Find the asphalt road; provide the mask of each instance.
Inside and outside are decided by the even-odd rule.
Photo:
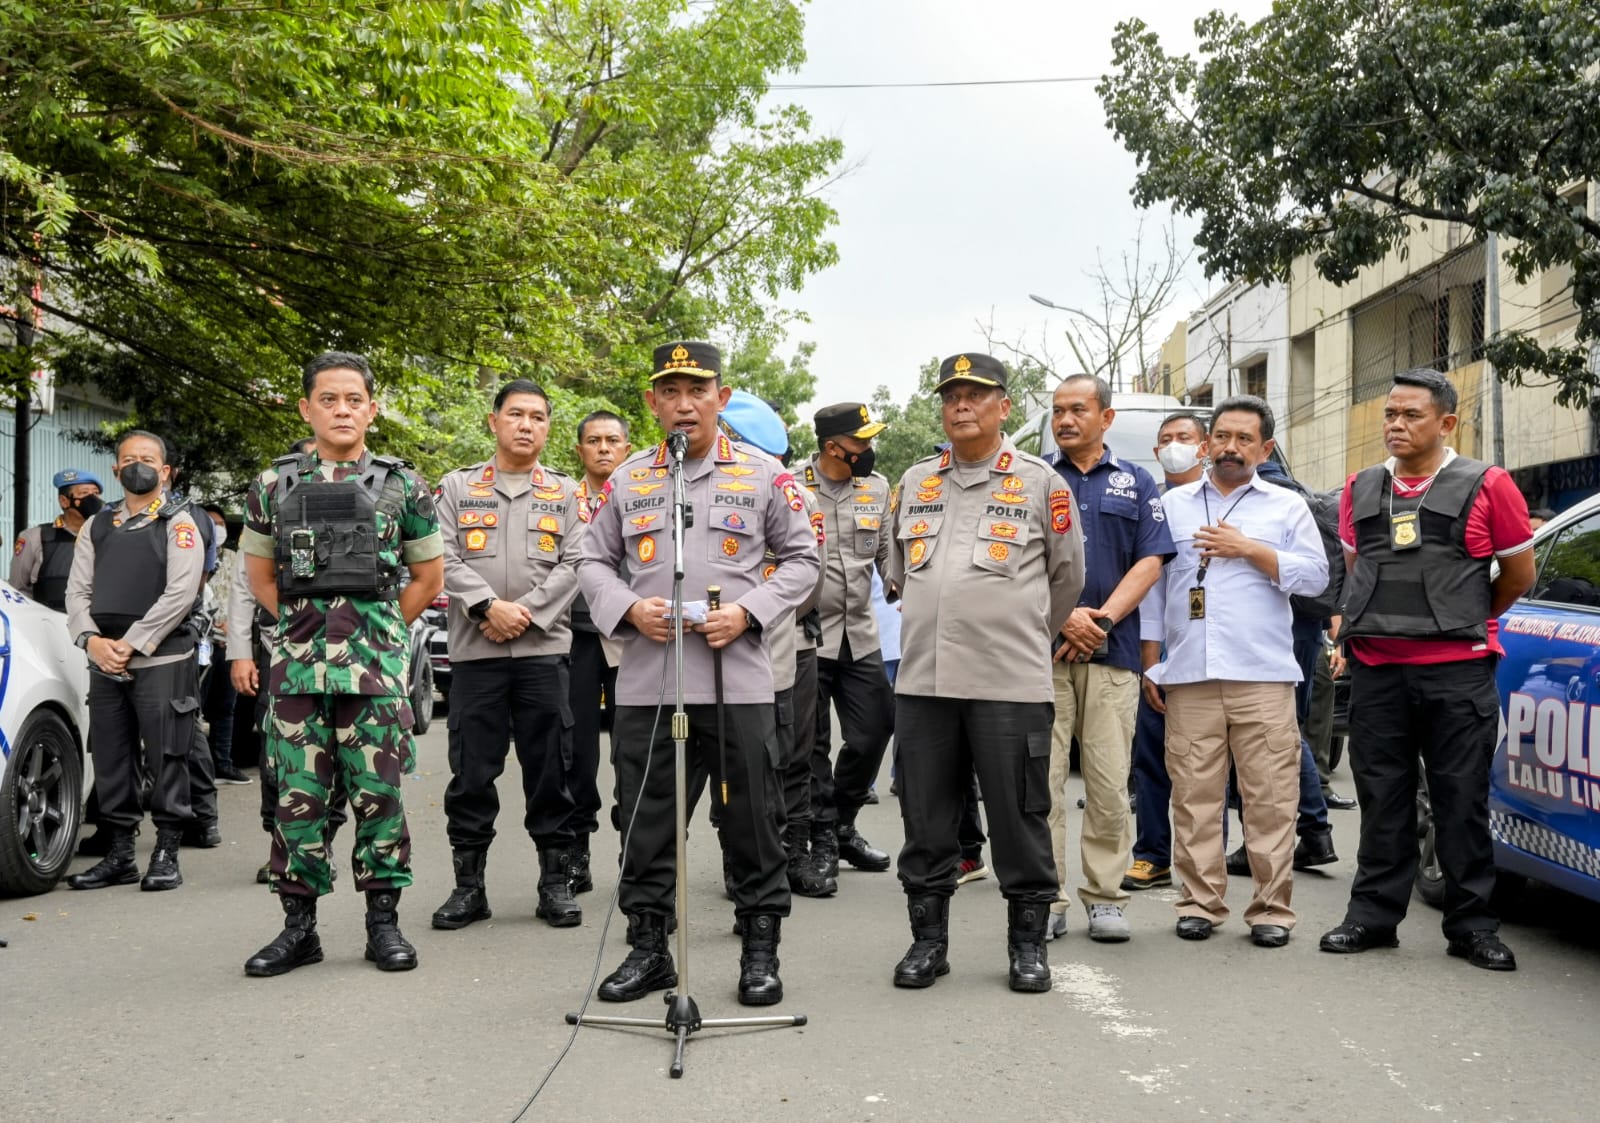
[[[1287,949],[1255,949],[1236,920],[1199,945],[1175,939],[1170,890],[1135,896],[1130,944],[1105,946],[1086,940],[1081,909],[1067,938],[1050,945],[1054,992],[1028,997],[1005,988],[1004,905],[992,878],[960,888],[952,910],[952,973],[927,992],[896,991],[890,971],[910,939],[894,875],[845,872],[835,900],[797,900],[780,948],[787,999],[778,1012],[807,1014],[806,1027],[694,1034],[683,1080],[667,1079],[672,1044],[665,1031],[583,1028],[527,1119],[976,1120],[1594,1120],[1594,1033],[1600,1000],[1600,908],[1536,888],[1504,930],[1522,965],[1515,975],[1487,973],[1445,956],[1436,913],[1417,902],[1396,950],[1342,958],[1317,952],[1316,936],[1341,919],[1355,848],[1356,812],[1334,813],[1341,863],[1295,881],[1300,925]],[[184,887],[155,895],[129,887],[0,902],[0,1110],[6,1120],[511,1120],[572,1034],[562,1018],[624,954],[620,915],[596,961],[614,876],[615,835],[601,834],[582,928],[557,931],[534,919],[535,852],[511,816],[487,868],[494,919],[454,933],[432,931],[427,919],[452,886],[440,801],[446,776],[443,719],[419,744],[421,769],[407,784],[417,882],[401,903],[402,926],[419,949],[419,970],[384,976],[363,960],[362,903],[344,875],[319,914],[327,961],[276,979],[246,979],[242,962],[279,929],[280,910],[252,875],[265,856],[254,786],[222,789],[224,847],[183,853]],[[691,989],[705,1018],[751,1013],[735,1003],[738,949],[712,834],[702,825],[691,831]],[[884,774],[882,805],[865,809],[860,826],[878,846],[897,848],[902,829]],[[625,1008],[595,1003],[595,1012],[657,1017],[665,1008],[649,998]],[[1242,911],[1246,886],[1236,878],[1233,905]],[[141,864],[153,841],[148,825],[139,842]],[[516,792],[514,760],[501,791]]]

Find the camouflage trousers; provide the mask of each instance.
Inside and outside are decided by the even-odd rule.
[[[356,888],[360,891],[410,886],[410,837],[403,806],[402,779],[414,768],[413,716],[408,700],[401,697],[334,694],[272,695],[265,724],[264,753],[279,787],[270,861],[272,883],[279,893],[316,897],[332,891],[326,839],[336,776],[342,775],[355,827],[353,862]]]

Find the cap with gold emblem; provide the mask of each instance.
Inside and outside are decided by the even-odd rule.
[[[989,355],[978,353],[965,353],[945,359],[940,365],[938,382],[935,388],[936,393],[953,382],[967,382],[988,387],[1007,388],[1007,372],[1005,366],[998,360]]]
[[[720,352],[714,345],[704,342],[685,341],[665,344],[656,348],[653,353],[653,365],[652,382],[662,378],[680,374],[698,378],[711,378],[720,376],[721,370]]]
[[[873,421],[866,405],[859,403],[840,403],[819,409],[814,416],[815,434],[819,440],[840,436],[849,436],[863,440],[870,440],[886,428],[885,424]]]

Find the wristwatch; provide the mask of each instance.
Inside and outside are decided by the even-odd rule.
[[[75,645],[79,648],[86,651],[88,643],[92,638],[97,638],[98,634],[86,631],[78,636],[75,641]]]
[[[756,634],[760,634],[763,629],[761,623],[746,608],[745,615],[747,631]]]
[[[466,612],[470,619],[477,622],[485,621],[488,610],[497,599],[492,596],[470,606]]]

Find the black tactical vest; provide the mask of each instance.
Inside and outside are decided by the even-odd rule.
[[[74,554],[77,537],[65,528],[46,525],[41,528],[42,561],[33,591],[35,600],[57,611],[65,612],[65,594]]]
[[[190,509],[187,500],[174,504],[164,503],[153,519],[142,513],[121,527],[113,526],[114,511],[108,508],[92,518],[84,530],[89,533],[95,550],[90,613],[99,633],[108,639],[119,639],[150,610],[166,590],[167,540],[167,520]],[[196,634],[188,617],[160,640],[154,654],[160,656],[186,653],[194,647]]]
[[[397,600],[400,584],[400,547],[397,540],[384,549],[377,517],[380,511],[389,518],[388,535],[397,538],[406,493],[401,461],[373,456],[363,474],[336,482],[325,480],[315,457],[295,455],[273,461],[279,471],[274,498],[276,531],[275,554],[278,590],[284,598],[347,596],[371,600]]]
[[[1490,558],[1473,558],[1467,552],[1465,536],[1467,521],[1489,465],[1458,456],[1437,474],[1418,507],[1415,500],[1393,498],[1393,478],[1382,464],[1359,472],[1352,486],[1352,506],[1357,556],[1345,588],[1344,618],[1340,639],[1358,636],[1485,642],[1491,605]],[[1418,510],[1419,547],[1397,551],[1391,548],[1391,512]]]

